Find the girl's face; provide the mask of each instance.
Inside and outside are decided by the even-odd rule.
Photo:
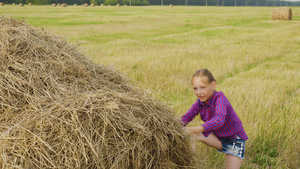
[[[192,84],[194,92],[197,97],[201,101],[207,103],[207,102],[213,95],[214,91],[216,87],[216,82],[214,81],[210,83],[209,82],[207,77],[205,76],[201,76],[197,77],[194,77],[192,80]]]

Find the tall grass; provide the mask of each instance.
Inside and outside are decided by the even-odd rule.
[[[174,108],[178,118],[186,112],[196,99],[191,90],[190,79],[193,72],[200,68],[207,68],[212,71],[218,82],[217,90],[223,91],[232,104],[242,121],[249,138],[246,144],[246,153],[242,168],[299,168],[300,138],[299,134],[300,114],[299,98],[300,94],[300,31],[300,8],[292,6],[293,20],[289,21],[273,21],[269,20],[272,7],[195,7],[176,6],[172,8],[159,6],[139,7],[104,7],[86,8],[70,6],[66,8],[45,6],[26,6],[22,7],[6,5],[0,7],[0,14],[13,16],[20,19],[24,16],[28,24],[45,27],[68,38],[75,43],[80,42],[82,52],[100,64],[111,65],[132,79],[136,80],[146,88],[152,90],[154,96]],[[200,168],[224,168],[224,155],[199,143],[197,147]],[[190,125],[195,126],[201,124],[200,119],[196,118]]]

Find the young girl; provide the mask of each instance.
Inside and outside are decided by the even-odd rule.
[[[197,100],[188,111],[181,119],[183,126],[186,126],[189,122],[193,120],[196,115],[200,114],[201,118],[205,123],[200,126],[196,127],[185,127],[184,130],[191,135],[197,140],[195,141],[200,141],[211,147],[215,148],[220,152],[226,153],[226,169],[231,169],[240,168],[242,161],[244,157],[245,147],[245,142],[248,138],[243,128],[242,123],[232,107],[230,103],[224,94],[220,90],[219,92],[215,91],[216,85],[216,81],[212,74],[209,70],[205,69],[200,69],[193,74],[192,81],[192,86],[195,94],[197,98]]]

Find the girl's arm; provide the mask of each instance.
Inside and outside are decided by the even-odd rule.
[[[193,135],[201,133],[205,131],[203,126],[199,126],[195,127],[185,127],[184,130],[186,132],[189,134],[192,134]]]
[[[182,126],[186,126],[189,122],[193,120],[193,118],[197,115],[199,111],[198,108],[199,110],[199,104],[197,100],[188,111],[186,114],[181,117],[181,124]]]

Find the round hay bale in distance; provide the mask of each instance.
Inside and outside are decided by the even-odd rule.
[[[292,20],[292,11],[290,7],[280,7],[276,8],[272,11],[270,19],[273,20]]]

